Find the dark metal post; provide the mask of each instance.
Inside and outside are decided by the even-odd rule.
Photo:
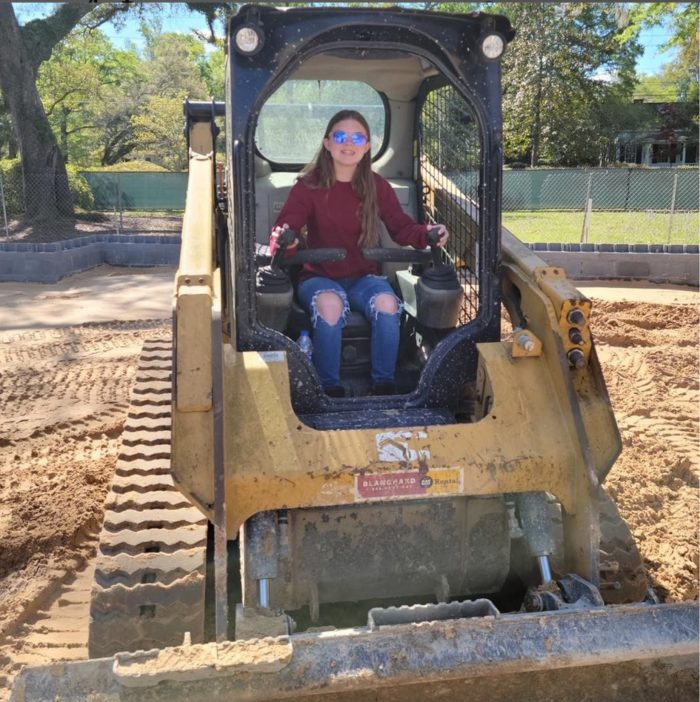
[[[113,202],[113,209],[115,217],[115,226],[117,235],[121,234],[121,228],[118,220],[116,220],[118,213],[118,202],[119,198],[118,187],[118,179],[113,180],[115,200]]]
[[[586,196],[584,206],[584,218],[581,238],[581,242],[587,243],[589,241],[590,225],[590,221],[592,213],[592,202],[590,197],[591,193],[593,177],[593,173],[591,173],[589,177]]]
[[[119,216],[120,224],[120,228],[123,233],[123,226],[122,203],[122,198],[121,179],[121,175],[119,172],[117,175],[118,198]]]
[[[678,172],[674,176],[670,216],[668,238],[668,244],[671,244],[673,222],[676,204],[677,189],[678,181]]]
[[[6,207],[4,191],[2,175],[0,172],[0,198],[2,201],[2,205],[4,225],[6,233],[6,238],[9,242],[9,232],[7,220]]]

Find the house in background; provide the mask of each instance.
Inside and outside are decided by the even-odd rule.
[[[616,161],[623,163],[643,165],[654,167],[667,167],[698,164],[698,129],[692,118],[697,114],[697,106],[680,103],[647,103],[635,100],[639,116],[640,129],[621,132],[616,139]]]

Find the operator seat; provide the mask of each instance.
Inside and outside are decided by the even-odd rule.
[[[366,374],[371,367],[371,324],[363,314],[352,310],[348,314],[342,333],[341,368],[341,375],[350,376],[361,376]],[[287,335],[294,340],[298,339],[302,331],[312,332],[312,326],[310,317],[297,300],[298,271],[289,271],[294,290],[294,297],[286,331]],[[269,246],[262,244],[256,244],[256,266],[261,267],[269,264],[271,260]]]

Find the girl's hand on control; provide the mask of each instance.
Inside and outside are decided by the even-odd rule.
[[[273,256],[277,248],[277,241],[280,235],[285,229],[289,229],[289,225],[285,223],[281,226],[274,227],[271,233],[271,240],[272,238],[271,246],[271,253]],[[299,239],[295,238],[293,243],[287,247],[286,251],[290,252],[295,250],[299,243]]]
[[[445,226],[441,224],[434,226],[438,228],[441,237],[437,243],[437,246],[444,247],[447,242],[449,238],[449,234]]]

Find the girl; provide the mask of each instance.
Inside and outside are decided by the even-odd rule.
[[[401,245],[410,245],[417,249],[426,249],[429,226],[418,224],[404,213],[390,184],[371,170],[370,126],[361,114],[353,110],[343,110],[332,117],[325,131],[322,146],[312,162],[304,168],[281,210],[271,234],[270,243],[273,254],[277,238],[283,229],[290,228],[297,233],[306,225],[308,248],[344,248],[348,253],[342,262],[306,265],[300,277],[297,297],[310,316],[313,328],[314,362],[325,391],[331,397],[345,396],[340,380],[341,336],[347,313],[351,309],[365,315],[372,325],[371,349],[373,394],[384,395],[395,393],[394,376],[399,344],[399,328],[401,304],[386,279],[377,276],[377,265],[362,258],[360,247],[379,247],[379,219],[383,221],[392,239]],[[448,238],[447,228],[440,224],[440,246],[444,246]],[[296,239],[287,252],[292,255],[299,243]]]

